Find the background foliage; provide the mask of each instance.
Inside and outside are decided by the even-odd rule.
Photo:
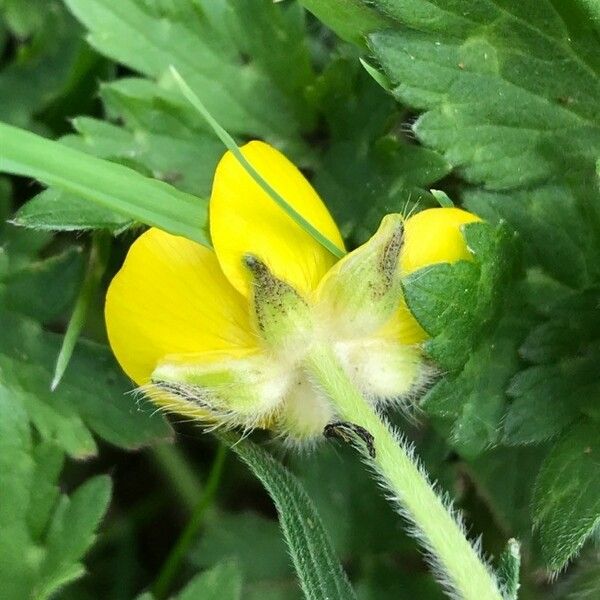
[[[223,146],[180,94],[167,68],[174,65],[222,125],[240,141],[260,137],[279,147],[304,169],[334,214],[351,247],[369,238],[384,213],[437,205],[430,188],[439,189],[489,222],[465,230],[476,261],[432,267],[406,280],[407,302],[432,337],[425,349],[444,373],[420,401],[424,413],[417,426],[401,422],[432,474],[465,511],[473,535],[483,534],[483,549],[497,558],[512,535],[523,542],[522,598],[596,598],[600,592],[600,566],[596,541],[600,512],[600,196],[596,171],[600,152],[600,10],[593,0],[370,0],[310,0],[296,1],[242,0],[0,0],[0,120],[62,142],[60,148],[29,145],[3,125],[1,146],[22,151],[3,170],[28,174],[52,186],[43,190],[22,177],[3,177],[0,182],[0,585],[7,598],[152,598],[174,593],[176,598],[269,599],[318,598],[320,584],[344,599],[352,594],[336,563],[339,556],[360,599],[442,597],[400,522],[349,451],[324,446],[310,456],[291,456],[272,443],[268,449],[277,459],[250,445],[242,457],[272,493],[274,504],[250,472],[231,453],[217,470],[217,442],[186,422],[170,426],[143,401],[137,401],[106,346],[102,317],[103,290],[144,222],[167,218],[174,229],[193,224],[201,242],[211,178]],[[164,577],[164,568],[186,529],[190,540],[172,577]],[[50,388],[61,346],[66,369],[54,392]],[[84,178],[86,164],[105,177],[105,189]],[[52,154],[57,172],[40,173]],[[318,524],[301,535],[296,520]],[[148,216],[154,201],[162,202],[160,214]],[[307,492],[315,506],[297,502]]]

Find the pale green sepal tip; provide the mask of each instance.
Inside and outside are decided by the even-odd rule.
[[[435,199],[441,207],[446,208],[452,208],[456,205],[454,203],[444,191],[435,189],[430,189],[430,192]]]
[[[398,214],[390,214],[383,219],[378,230],[370,240],[346,256],[334,266],[324,280],[319,291],[319,298],[325,308],[330,313],[329,318],[338,321],[338,325],[342,330],[354,334],[370,334],[387,322],[398,308],[402,295],[399,262],[399,258],[403,243],[403,216]]]
[[[312,331],[312,320],[311,311],[306,302],[292,286],[274,276],[266,265],[253,255],[245,255],[244,264],[251,275],[252,281],[252,304],[255,320],[255,325],[262,340],[270,349],[279,349],[284,345],[298,347],[309,337]]]

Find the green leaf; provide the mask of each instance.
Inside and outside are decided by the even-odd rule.
[[[501,439],[501,426],[508,402],[506,390],[512,378],[521,366],[518,354],[519,338],[525,335],[529,324],[527,319],[509,314],[501,319],[494,328],[479,340],[474,341],[466,361],[456,372],[447,374],[428,391],[421,400],[420,407],[428,414],[445,434],[448,442],[464,457],[474,457]],[[449,350],[453,344],[449,343],[443,351]]]
[[[352,451],[332,444],[310,455],[294,457],[291,467],[315,505],[324,523],[326,523],[336,550],[344,562],[360,556],[368,561],[383,553],[410,553],[415,545],[402,531],[396,516],[389,508],[389,504],[374,484],[370,475],[359,461],[352,460]]]
[[[541,465],[548,452],[548,446],[506,447],[500,446],[487,450],[465,465],[470,478],[474,483],[479,497],[484,498],[488,509],[506,537],[517,537],[530,551],[531,533],[531,506],[534,484]]]
[[[109,210],[103,208],[89,201],[57,189],[51,188],[42,192],[23,205],[16,213],[12,220],[15,225],[41,230],[58,231],[71,231],[95,229],[105,229],[117,233],[125,229],[132,223],[131,219]]]
[[[559,439],[544,462],[536,482],[533,503],[533,519],[539,535],[542,551],[548,567],[553,570],[559,570],[578,552],[586,539],[600,522],[600,424],[591,422],[584,422],[574,426]]]
[[[438,153],[407,143],[397,130],[397,121],[401,118],[392,99],[373,81],[356,60],[349,58],[338,58],[330,64],[310,91],[313,103],[321,107],[324,112],[330,139],[315,177],[315,186],[327,203],[343,233],[358,245],[367,240],[377,228],[384,215],[390,212],[408,212],[419,202],[434,206],[435,202],[426,190],[436,181],[448,174],[450,166]]]
[[[73,303],[83,267],[83,259],[81,249],[75,245],[59,254],[42,260],[33,260],[25,263],[8,265],[4,268],[0,267],[0,296],[6,308],[16,311],[45,323],[60,318]],[[12,246],[9,239],[3,246],[12,259]]]
[[[254,585],[277,586],[286,584],[294,577],[286,547],[278,523],[252,512],[229,514],[225,513],[207,522],[199,543],[193,554],[193,562],[203,568],[232,557],[242,570],[246,587]]]
[[[507,413],[504,425],[505,442],[511,444],[535,443],[555,437],[566,427],[584,414],[598,415],[596,399],[600,393],[600,376],[597,366],[600,359],[600,327],[597,316],[600,299],[600,290],[594,288],[583,292],[571,292],[555,300],[544,312],[544,320],[531,330],[520,349],[520,354],[532,364],[514,377],[507,391],[515,399]],[[540,295],[534,292],[533,296],[536,300]]]
[[[390,26],[391,21],[360,0],[299,0],[302,5],[344,40],[363,46],[367,45],[365,38],[368,33]]]
[[[27,417],[20,403],[0,388],[0,530],[0,580],[5,598],[36,598],[41,600],[52,596],[55,592],[83,574],[85,570],[80,561],[94,541],[94,532],[107,507],[110,494],[110,480],[104,476],[92,478],[82,485],[69,497],[60,494],[56,481],[62,465],[62,453],[50,444],[33,444]]]
[[[35,120],[42,112],[51,108],[53,104],[69,93],[74,96],[75,88],[97,65],[93,52],[81,41],[81,29],[60,3],[53,0],[4,0],[3,15],[16,37],[15,44],[17,48],[14,59],[0,71],[0,119],[19,126],[40,128],[41,124]],[[69,100],[77,104],[77,99],[73,97]]]
[[[409,0],[405,2],[375,0],[374,6],[398,21],[397,28],[369,35],[370,47],[395,85],[394,94],[400,101],[425,111],[414,126],[414,131],[422,142],[442,151],[449,162],[460,169],[466,179],[475,183],[483,182],[491,189],[503,189],[556,179],[575,181],[591,176],[594,163],[600,154],[600,64],[595,26],[578,3],[534,2],[509,2],[493,0],[475,5],[468,0],[438,1]]]
[[[222,563],[206,572],[202,573],[191,580],[179,594],[175,598],[179,600],[240,600],[242,597],[242,577],[239,568],[233,563]]]
[[[465,226],[464,233],[467,243],[474,255],[474,261],[460,261],[454,264],[438,264],[421,270],[405,279],[404,285],[406,300],[413,313],[432,338],[425,343],[425,351],[447,374],[425,394],[420,405],[445,431],[451,444],[465,456],[474,456],[498,440],[499,428],[507,400],[505,390],[511,378],[519,368],[518,348],[529,326],[529,318],[516,299],[511,298],[510,290],[518,276],[518,251],[512,231],[502,224],[495,228],[487,224],[478,223]]]
[[[168,91],[147,80],[141,79],[124,79],[101,86],[101,96],[107,109],[115,119],[123,123],[122,127],[87,117],[81,117],[74,120],[73,125],[80,135],[64,138],[65,143],[103,158],[139,165],[154,177],[171,183],[182,190],[205,198],[210,193],[214,172],[218,161],[224,152],[223,146],[176,90]]]
[[[79,152],[60,143],[51,141],[25,131],[0,123],[0,136],[3,141],[0,147],[0,171],[34,178],[45,184],[50,185],[64,192],[78,196],[121,215],[201,243],[206,244],[206,203],[195,197],[177,190],[168,184],[142,176],[132,169]]]
[[[600,248],[600,214],[594,205],[600,197],[594,187],[588,183],[580,195],[563,185],[546,185],[538,188],[504,194],[479,191],[471,192],[466,195],[466,206],[491,222],[505,220],[519,234],[524,243],[526,264],[541,268],[550,276],[570,287],[583,288],[600,279],[600,268],[597,258]]]
[[[41,598],[47,598],[67,583],[84,574],[84,568],[78,561],[95,541],[94,533],[108,505],[111,491],[111,482],[108,476],[98,476],[87,481],[76,490],[69,499],[64,495],[56,506],[55,511],[46,536],[46,554],[40,566],[34,596]]]
[[[55,392],[50,391],[54,364],[61,345],[61,336],[43,331],[39,324],[15,313],[0,309],[0,318],[3,330],[0,339],[0,394],[9,394],[28,414],[31,422],[43,440],[54,442],[71,456],[83,458],[97,452],[92,431],[107,441],[124,448],[137,448],[152,441],[170,436],[170,430],[161,416],[150,416],[150,408],[141,411],[131,393],[132,386],[120,371],[108,349],[98,344],[83,341],[77,344],[69,369]]]
[[[494,227],[485,223],[476,223],[463,226],[463,233],[467,245],[474,257],[474,261],[460,261],[453,264],[441,263],[420,270],[405,279],[404,284],[406,300],[416,318],[433,339],[426,343],[426,350],[444,369],[457,370],[467,360],[473,345],[487,324],[494,322],[505,300],[506,288],[518,276],[519,252],[512,229],[504,224]]]
[[[15,34],[22,38],[32,35],[42,27],[44,20],[50,13],[50,4],[45,0],[30,0],[30,2],[24,3],[19,0],[2,0],[0,4],[0,8],[3,20],[5,20],[10,30]]]
[[[517,600],[518,596],[521,561],[520,543],[515,538],[509,539],[505,550],[500,557],[499,566],[499,577],[506,600]]]
[[[329,537],[312,502],[295,477],[269,454],[248,440],[233,442],[231,447],[261,481],[273,499],[278,512],[282,529],[299,579],[306,598],[313,600],[320,600],[325,597],[330,599],[349,600],[356,597],[333,551]]]
[[[299,144],[299,124],[311,122],[310,110],[302,100],[302,90],[312,77],[308,52],[304,38],[303,14],[296,5],[281,7],[267,0],[245,0],[235,3],[235,12],[225,0],[200,1],[194,5],[125,0],[116,3],[110,0],[65,0],[72,13],[89,29],[88,41],[99,52],[147,76],[157,80],[167,87],[173,86],[168,74],[169,66],[174,66],[219,122],[232,133],[291,140]]]

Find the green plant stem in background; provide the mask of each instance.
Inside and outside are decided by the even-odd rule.
[[[66,331],[56,363],[51,389],[53,391],[57,388],[68,365],[78,338],[85,323],[89,306],[96,295],[100,282],[105,271],[110,249],[110,235],[104,232],[98,232],[93,237],[86,272]]]
[[[203,522],[207,509],[213,501],[219,485],[227,452],[226,444],[220,443],[203,491],[186,526],[170,552],[160,571],[153,588],[153,595],[159,600],[166,597],[179,568],[196,536]]]
[[[196,474],[177,445],[170,443],[162,443],[152,447],[151,451],[154,459],[160,468],[164,477],[168,480],[169,488],[174,490],[177,494],[181,503],[188,512],[192,513],[195,508],[203,487]]]
[[[340,415],[345,421],[361,427],[373,436],[373,447],[362,443],[357,435],[356,445],[362,452],[367,463],[372,467],[392,493],[401,514],[409,520],[414,528],[414,535],[426,548],[434,564],[439,581],[463,600],[503,600],[494,575],[465,536],[464,528],[457,521],[451,508],[436,492],[411,452],[357,390],[341,367],[332,351],[327,348],[319,348],[312,352],[308,360],[308,368],[338,409]]]
[[[193,91],[175,68],[171,66],[170,71],[185,97],[207,122],[219,138],[247,172],[255,181],[287,215],[291,217],[296,223],[332,254],[338,258],[342,258],[345,254],[344,250],[338,247],[300,214],[271,186],[243,155],[232,136],[222,127],[210,113],[200,99]]]

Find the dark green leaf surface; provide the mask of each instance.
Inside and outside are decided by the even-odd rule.
[[[517,2],[497,0],[475,3],[465,0],[405,1],[377,0],[374,5],[399,22],[397,28],[373,34],[369,37],[371,48],[396,86],[393,93],[402,101],[425,111],[413,128],[424,143],[443,151],[448,162],[460,168],[467,180],[500,189],[562,178],[567,179],[589,176],[600,153],[600,64],[596,34],[587,16],[575,3],[552,3],[548,0]]]
[[[600,522],[600,427],[598,423],[583,422],[574,426],[561,437],[551,451],[543,464],[536,483],[533,501],[533,519],[538,531],[544,556],[550,569],[559,571],[581,547],[585,540]]]
[[[22,127],[44,127],[36,118],[45,110],[51,110],[52,105],[68,94],[72,95],[71,102],[85,106],[86,98],[80,102],[76,96],[77,88],[99,62],[97,58],[81,39],[81,29],[58,0],[5,0],[0,5],[0,23],[3,19],[18,38],[19,49],[15,58],[0,70],[0,119]]]
[[[270,138],[292,139],[298,135],[298,125],[311,119],[306,106],[302,104],[301,89],[309,82],[312,75],[303,36],[303,17],[297,6],[282,8],[266,0],[246,0],[235,3],[236,11],[231,11],[227,1],[200,1],[196,8],[187,3],[178,5],[135,0],[66,0],[67,5],[75,15],[89,30],[88,41],[100,52],[149,77],[159,80],[173,90],[173,81],[166,82],[170,65],[175,67],[219,122],[230,132]],[[243,55],[251,58],[250,62],[244,62]],[[290,63],[294,64],[294,69],[287,68]]]
[[[498,439],[499,430],[506,403],[506,387],[519,366],[518,348],[527,331],[528,319],[521,306],[511,298],[508,291],[518,275],[518,250],[510,229],[502,224],[495,229],[485,223],[465,226],[464,232],[468,246],[474,254],[474,261],[434,265],[407,277],[404,284],[407,303],[421,324],[432,337],[425,345],[426,351],[446,375],[427,392],[421,402],[423,409],[442,426],[453,446],[465,456],[475,456]],[[505,308],[509,314],[498,321],[498,314]]]
[[[152,441],[169,436],[169,429],[160,415],[150,416],[152,409],[146,404],[137,405],[135,398],[131,393],[132,386],[120,372],[108,349],[98,344],[83,341],[77,345],[68,372],[55,392],[50,391],[55,360],[60,349],[60,336],[43,331],[38,323],[7,310],[0,310],[1,335],[0,340],[0,385],[3,393],[8,394],[26,410],[32,423],[43,440],[52,441],[73,457],[81,458],[95,454],[96,446],[92,432],[109,442],[124,448],[137,448]]]
[[[361,0],[300,0],[302,5],[343,39],[361,45],[366,45],[366,34],[382,29],[390,25],[391,21]]]
[[[78,283],[82,274],[83,266],[82,250],[75,245],[62,253],[46,259],[32,261],[26,264],[17,264],[4,269],[0,268],[0,293],[7,308],[21,313],[46,323],[58,318],[71,307],[75,297]]]
[[[360,65],[356,58],[351,56],[338,59],[330,64],[311,89],[311,97],[314,103],[322,107],[331,139],[322,157],[322,162],[315,178],[315,186],[333,213],[342,232],[356,245],[365,242],[377,228],[384,215],[390,212],[409,213],[420,202],[425,205],[437,204],[426,190],[435,182],[448,174],[451,165],[436,152],[414,145],[399,131],[402,115],[391,99]]]
[[[537,188],[503,194],[478,191],[465,195],[468,208],[492,222],[502,219],[509,223],[520,235],[523,240],[528,264],[543,269],[545,273],[568,286],[575,288],[582,288],[600,280],[600,267],[597,258],[600,247],[600,210],[595,204],[599,198],[594,184],[581,182],[579,194],[563,185],[545,185]]]

